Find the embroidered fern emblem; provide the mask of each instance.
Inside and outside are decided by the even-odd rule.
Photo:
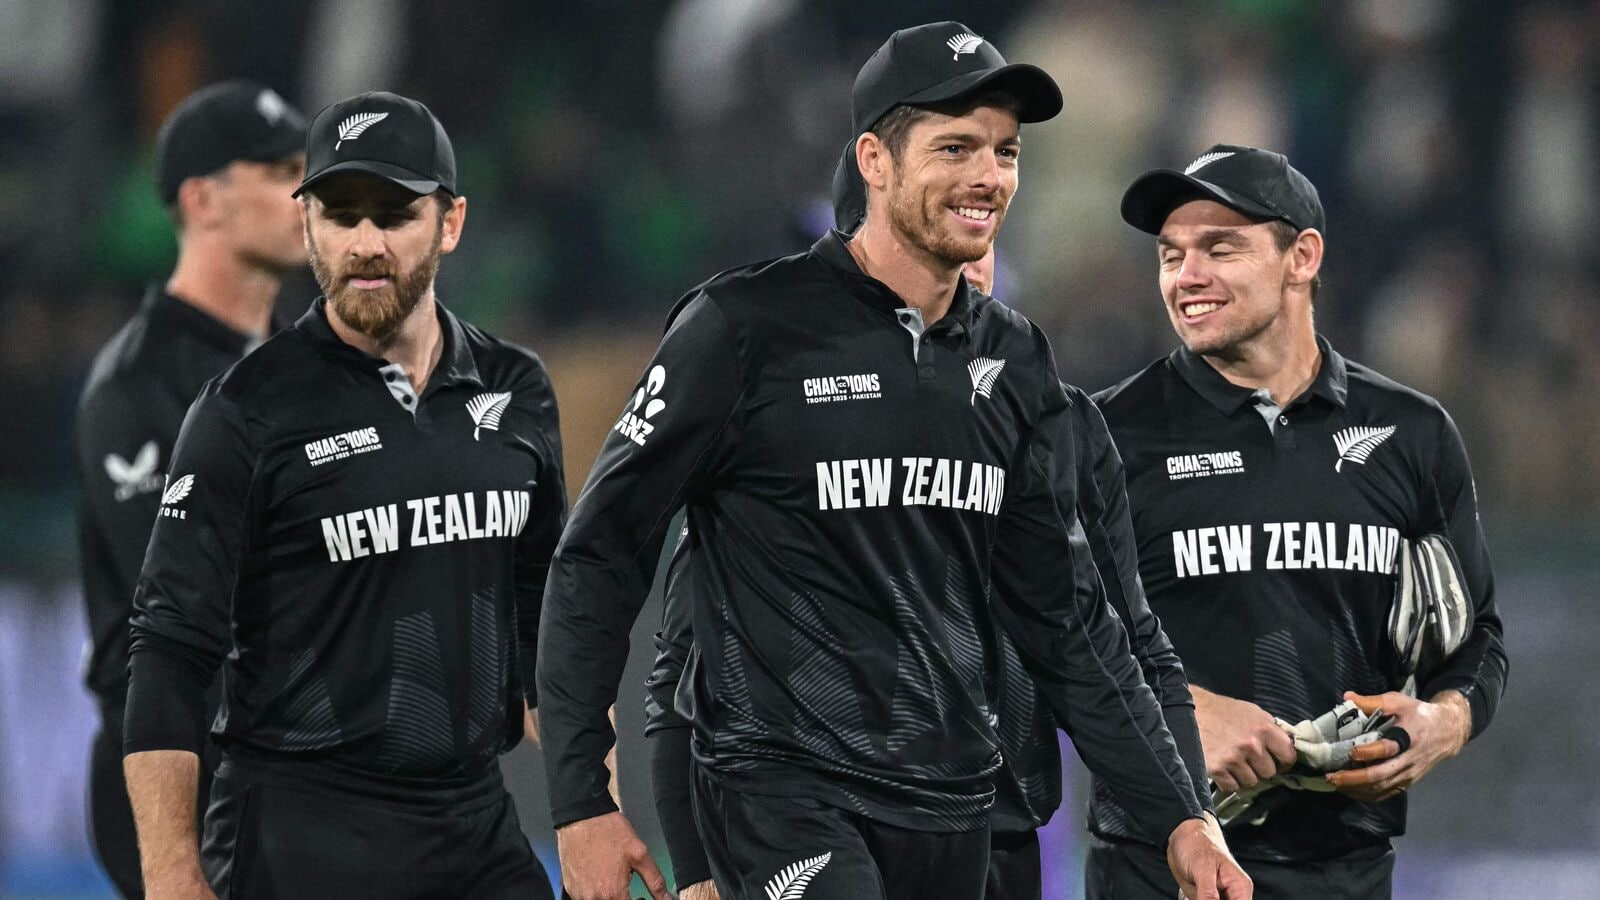
[[[812,879],[831,861],[831,851],[818,856],[793,863],[781,871],[770,880],[765,887],[766,900],[801,900]]]
[[[389,112],[367,113],[352,115],[340,123],[338,131],[339,138],[335,146],[336,152],[344,140],[355,140],[367,129],[388,116]]]
[[[1336,472],[1341,470],[1343,462],[1348,460],[1362,465],[1374,450],[1396,432],[1396,426],[1390,426],[1356,426],[1344,429],[1332,435],[1340,457],[1335,466]]]
[[[999,375],[1005,364],[1005,360],[998,360],[987,358],[976,358],[969,363],[968,369],[973,385],[973,393],[970,402],[975,405],[976,396],[980,395],[989,398]]]

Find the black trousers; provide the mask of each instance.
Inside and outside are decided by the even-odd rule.
[[[806,798],[756,795],[730,791],[695,766],[695,819],[722,900],[766,900],[771,897],[802,897],[806,900],[978,900],[984,896],[989,846],[987,829],[954,833],[921,832],[892,826]]]
[[[215,779],[202,845],[202,865],[218,900],[250,900],[276,898],[347,900],[354,897],[411,898],[464,898],[552,900],[550,882],[522,833],[511,796],[501,788],[492,796],[461,806],[436,808],[331,792],[321,786],[305,788],[237,779],[224,770]]]
[[[1254,883],[1254,895],[1257,900],[1300,900],[1307,897],[1322,900],[1390,900],[1395,853],[1389,847],[1377,847],[1338,858],[1311,862],[1273,862],[1244,859],[1238,860]],[[1090,835],[1086,880],[1086,900],[1174,900],[1178,895],[1178,888],[1167,865],[1164,851],[1139,842],[1108,839]]]
[[[100,863],[119,893],[129,900],[138,900],[144,896],[141,867],[134,819],[127,790],[123,766],[123,749],[122,710],[109,708],[102,713],[102,725],[91,746],[89,781],[89,821],[91,842]],[[197,823],[203,818],[216,759],[215,749],[209,743],[201,755],[200,776],[197,791]]]
[[[1040,848],[1037,830],[1029,830],[1021,832],[992,832],[990,839],[991,844],[985,893],[986,900],[1042,900],[1042,878]]]

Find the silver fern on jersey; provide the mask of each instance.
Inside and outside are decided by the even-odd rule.
[[[339,138],[334,149],[338,150],[344,140],[354,140],[370,127],[388,116],[389,112],[363,113],[350,116],[340,123],[338,131]]]
[[[984,39],[970,33],[963,33],[950,38],[946,44],[954,51],[953,60],[957,60],[961,54],[973,54]]]
[[[477,441],[481,429],[498,430],[499,423],[512,395],[508,392],[479,394],[467,403],[466,407],[475,425],[473,438]]]
[[[1332,436],[1340,457],[1335,466],[1336,471],[1340,471],[1344,460],[1363,464],[1374,450],[1396,432],[1396,426],[1355,426],[1341,430]]]
[[[998,360],[980,357],[971,361],[968,367],[973,386],[973,393],[970,403],[975,404],[976,396],[981,395],[990,399],[993,387],[1001,371],[1005,365],[1005,360]]]
[[[772,878],[765,887],[767,900],[800,900],[811,881],[831,859],[831,851],[818,856],[791,864]]]

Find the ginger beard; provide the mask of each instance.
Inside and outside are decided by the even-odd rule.
[[[957,202],[946,203],[932,195],[932,190],[924,187],[919,197],[916,186],[908,185],[897,165],[892,176],[888,194],[890,223],[896,232],[909,244],[936,260],[953,267],[980,260],[988,253],[1003,221],[1009,200],[997,192],[981,200],[995,204],[992,227],[983,235],[961,235],[946,220],[950,207],[964,205]]]
[[[321,255],[310,229],[306,230],[306,246],[313,273],[327,301],[341,321],[385,347],[392,340],[405,320],[432,286],[439,267],[444,224],[441,216],[428,252],[409,271],[395,272],[393,266],[381,259],[350,259],[343,267],[336,269]],[[377,289],[362,289],[349,284],[355,278],[389,278],[389,283]]]

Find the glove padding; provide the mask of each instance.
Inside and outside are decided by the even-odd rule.
[[[1444,536],[1429,533],[1415,541],[1401,540],[1396,568],[1396,586],[1389,622],[1390,637],[1404,674],[1409,677],[1444,660],[1464,642],[1471,628],[1474,612],[1464,576],[1453,548]]]
[[[1353,702],[1344,701],[1322,715],[1292,725],[1281,719],[1275,720],[1294,742],[1298,761],[1290,771],[1265,780],[1243,791],[1215,795],[1216,814],[1221,825],[1229,825],[1252,809],[1261,795],[1276,788],[1330,792],[1336,789],[1325,780],[1324,773],[1352,768],[1351,752],[1354,748],[1393,736],[1389,732],[1393,717],[1379,710],[1371,714],[1364,713]],[[1246,819],[1252,824],[1261,825],[1270,810],[1260,809]]]

